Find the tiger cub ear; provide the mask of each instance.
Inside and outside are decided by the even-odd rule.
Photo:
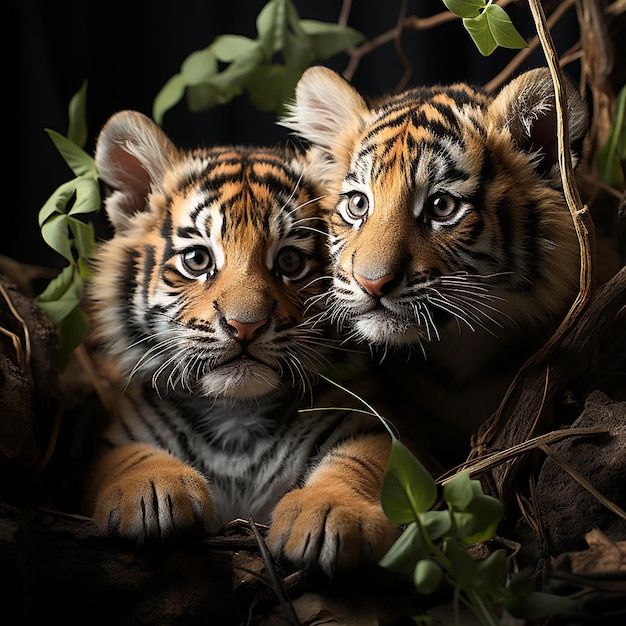
[[[305,70],[296,87],[295,101],[288,106],[286,114],[278,123],[292,130],[297,134],[341,161],[345,161],[351,151],[354,133],[361,128],[369,111],[367,104],[357,90],[342,77],[332,70],[323,66],[315,66]]]
[[[96,145],[95,162],[101,179],[112,191],[106,202],[107,214],[116,230],[123,229],[130,223],[130,218],[135,214],[147,209],[147,198],[151,192],[160,190],[165,173],[179,156],[178,150],[157,124],[145,115],[135,111],[122,111],[113,115],[107,122],[99,134]]]
[[[490,106],[489,117],[497,133],[507,127],[517,147],[526,152],[540,152],[535,167],[541,174],[555,180],[559,180],[557,125],[556,103],[551,75],[548,68],[538,68],[523,73],[503,87]],[[569,140],[574,166],[578,162],[582,149],[582,143],[588,127],[588,110],[585,102],[572,80],[565,77],[569,131]]]

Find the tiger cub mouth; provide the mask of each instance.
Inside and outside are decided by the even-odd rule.
[[[245,353],[236,356],[206,372],[199,380],[199,394],[205,396],[223,395],[233,398],[242,399],[263,396],[273,391],[281,385],[282,377],[278,366],[271,366]]]
[[[431,339],[426,326],[418,323],[406,315],[401,315],[380,305],[370,311],[356,315],[352,322],[356,336],[362,341],[380,343],[395,346],[401,346],[411,342]]]

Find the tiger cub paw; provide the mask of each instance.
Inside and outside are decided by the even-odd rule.
[[[213,508],[207,481],[199,472],[166,453],[156,453],[131,461],[120,471],[101,481],[95,500],[94,519],[99,530],[105,534],[116,535],[142,543],[146,541],[161,541],[170,537],[208,530]]]
[[[331,577],[336,571],[351,569],[365,562],[377,562],[391,546],[399,534],[399,528],[386,517],[379,502],[366,500],[352,493],[334,489],[321,489],[314,486],[307,486],[290,492],[283,497],[275,509],[267,540],[268,545],[276,557],[284,559],[299,567],[318,567]]]

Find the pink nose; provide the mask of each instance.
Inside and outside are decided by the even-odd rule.
[[[394,274],[387,274],[375,279],[370,280],[355,273],[355,278],[368,294],[374,297],[380,297],[389,291],[391,284],[396,278]]]
[[[267,323],[267,319],[263,319],[253,322],[247,323],[232,319],[226,321],[230,331],[237,342],[242,343],[250,343],[259,329]]]

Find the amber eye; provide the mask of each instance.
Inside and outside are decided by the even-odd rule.
[[[428,199],[427,210],[432,218],[442,220],[451,217],[458,209],[460,205],[459,199],[449,194],[443,193],[436,193]]]
[[[209,251],[203,247],[196,247],[185,250],[181,254],[181,260],[184,268],[193,276],[198,276],[207,273],[211,273],[214,268],[213,259]]]
[[[292,247],[284,247],[278,253],[275,262],[275,267],[278,274],[294,280],[300,279],[307,268],[307,258],[302,252]]]
[[[344,204],[342,213],[345,220],[352,224],[362,221],[367,216],[369,209],[369,201],[366,195],[361,192],[353,192],[348,195],[347,200]]]

